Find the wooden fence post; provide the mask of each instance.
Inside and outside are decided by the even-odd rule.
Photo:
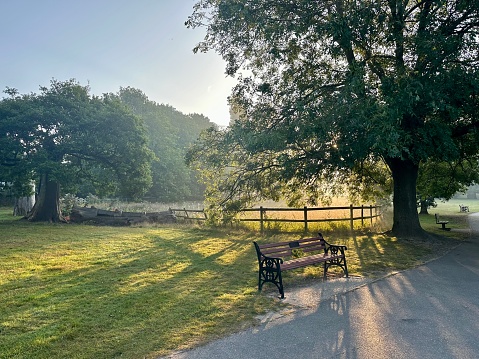
[[[307,206],[304,206],[304,232],[307,233],[308,231],[308,210]]]
[[[373,207],[374,206],[370,205],[370,217],[371,227],[373,224]]]
[[[264,215],[263,208],[264,207],[260,206],[260,232],[263,233],[264,229]]]
[[[364,205],[361,205],[361,227],[364,227]]]
[[[350,206],[350,228],[352,232],[354,229],[354,209],[352,203]]]

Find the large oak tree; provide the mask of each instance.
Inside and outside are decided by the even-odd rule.
[[[190,161],[196,161],[212,174],[210,183],[226,202],[283,194],[306,193],[313,199],[330,183],[349,183],[366,178],[368,170],[377,163],[386,163],[393,180],[394,196],[394,214],[393,233],[406,236],[423,234],[416,207],[416,183],[420,164],[425,161],[448,162],[474,158],[478,153],[479,125],[477,95],[479,91],[479,1],[472,0],[200,0],[185,25],[192,27],[206,26],[205,40],[198,44],[194,51],[215,50],[227,61],[226,74],[238,76],[238,83],[229,99],[241,117],[225,131],[209,131],[190,153]]]
[[[151,183],[150,164],[152,156],[148,148],[144,129],[141,121],[129,111],[116,95],[108,94],[99,97],[90,95],[88,87],[81,85],[74,80],[64,81],[51,80],[50,87],[41,87],[39,93],[21,95],[9,88],[6,92],[11,96],[0,100],[0,160],[1,180],[11,182],[20,194],[28,189],[32,180],[39,181],[38,197],[34,207],[27,217],[34,221],[50,221],[54,222],[62,220],[59,202],[61,188],[71,188],[82,181],[86,181],[131,198],[142,195]]]

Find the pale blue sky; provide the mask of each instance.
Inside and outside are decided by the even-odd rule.
[[[0,90],[4,90],[6,86],[16,88],[22,93],[37,92],[40,86],[48,86],[51,79],[64,80],[74,78],[84,85],[89,84],[94,94],[119,91],[120,86],[131,86],[141,90],[154,102],[169,104],[185,113],[200,112],[221,125],[227,125],[229,120],[227,100],[235,81],[225,76],[223,59],[213,52],[206,54],[193,54],[192,49],[204,36],[204,29],[187,29],[184,24],[196,0],[0,0],[0,13],[3,19],[0,34],[1,53],[0,60]]]

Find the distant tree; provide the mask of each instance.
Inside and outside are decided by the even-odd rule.
[[[435,199],[449,200],[458,192],[466,192],[467,188],[475,183],[479,182],[479,158],[472,158],[472,159],[453,162],[436,162],[428,161],[420,164],[417,189],[417,199],[420,210],[420,214],[428,214],[428,207],[436,207]]]
[[[151,163],[153,183],[145,197],[164,202],[169,201],[202,200],[204,196],[204,187],[198,180],[196,171],[186,166],[184,157],[187,149],[198,137],[202,130],[212,125],[211,121],[203,115],[197,114],[185,115],[168,105],[160,104],[150,100],[141,90],[129,87],[120,89],[118,95],[122,102],[136,115],[144,121],[147,132],[149,148],[155,153],[156,159]]]
[[[0,151],[0,164],[3,180],[11,181],[17,187],[17,193],[28,192],[31,180],[38,179],[38,198],[28,218],[33,221],[61,221],[62,217],[59,202],[61,188],[71,188],[83,180],[108,183],[120,193],[129,197],[137,197],[143,194],[151,183],[149,163],[153,155],[148,149],[142,123],[115,96],[106,94],[101,97],[91,96],[88,87],[82,86],[74,80],[62,81],[51,80],[50,87],[41,87],[39,93],[22,95],[8,90],[10,97],[0,100],[0,143],[5,146]],[[97,178],[100,173],[108,177]]]
[[[475,156],[479,151],[479,121],[477,96],[479,92],[479,4],[476,0],[370,1],[327,0],[317,1],[243,0],[202,0],[197,3],[186,24],[190,27],[206,26],[205,40],[196,46],[195,51],[215,50],[226,60],[226,74],[239,76],[230,101],[245,112],[228,130],[209,132],[197,146],[198,155],[189,158],[200,163],[215,179],[222,173],[220,189],[233,201],[246,201],[254,197],[274,196],[281,191],[307,193],[313,200],[318,194],[318,189],[332,183],[348,183],[365,164],[385,162],[393,179],[394,209],[393,233],[400,236],[420,236],[424,234],[419,221],[416,204],[416,185],[420,164],[429,160],[436,162],[452,162]]]
[[[475,185],[469,187],[465,192],[468,199],[476,199],[478,198],[477,194],[479,193],[479,185],[475,184]]]

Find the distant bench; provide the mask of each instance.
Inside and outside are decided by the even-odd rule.
[[[441,221],[439,216],[440,215],[436,214],[435,215],[436,224],[440,224],[442,225],[442,229],[445,230],[449,230],[452,228],[446,228],[446,224],[450,223],[448,222],[450,221]]]
[[[292,241],[262,244],[254,243],[256,250],[259,268],[258,275],[258,290],[261,291],[263,284],[268,282],[273,283],[277,287],[282,298],[284,298],[284,290],[282,278],[282,271],[294,269],[322,263],[324,269],[323,278],[326,279],[328,268],[332,266],[339,266],[348,278],[348,273],[346,259],[344,251],[348,248],[343,245],[333,245],[326,242],[320,232],[317,237],[300,239]],[[288,257],[288,260],[283,259]]]
[[[469,206],[466,206],[461,204],[459,205],[460,209],[460,212],[469,212]]]

